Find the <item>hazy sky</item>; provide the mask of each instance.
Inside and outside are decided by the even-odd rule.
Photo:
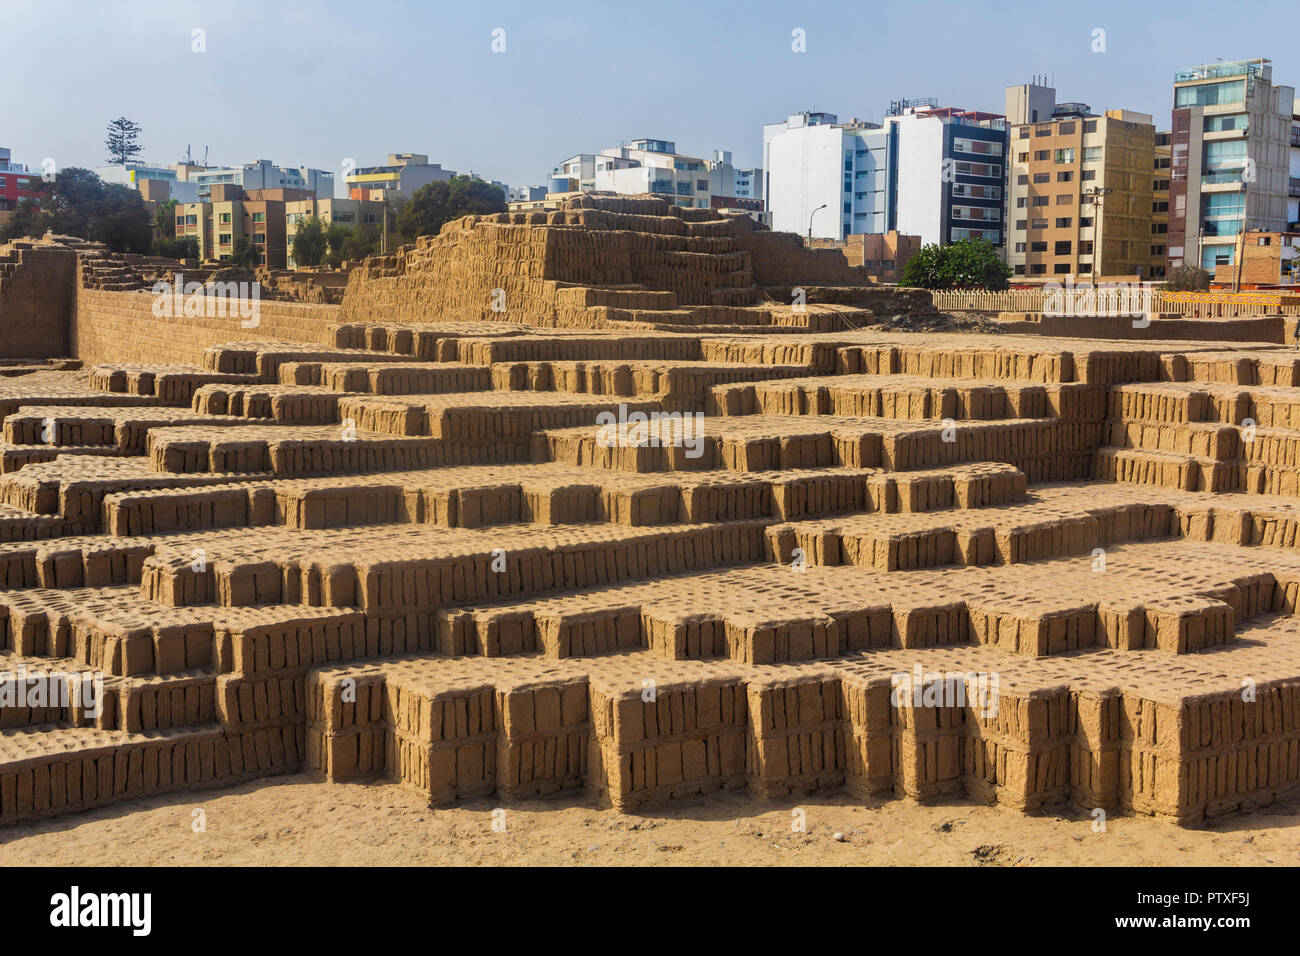
[[[730,149],[738,166],[761,163],[761,126],[809,107],[878,121],[892,99],[934,96],[944,104],[1002,112],[1005,86],[1048,73],[1062,99],[1153,113],[1160,128],[1168,127],[1172,76],[1177,69],[1217,59],[1273,58],[1275,82],[1300,86],[1300,25],[1295,1],[1099,0],[1092,2],[884,2],[664,0],[602,3],[336,0],[0,0],[0,66],[7,84],[0,112],[0,144],[35,169],[48,156],[60,167],[104,165],[104,125],[120,114],[142,125],[146,161],[176,163],[187,149],[217,165],[261,159],[340,171],[346,159],[363,166],[382,162],[387,152],[420,152],[450,168],[516,184],[540,184],[559,160],[642,136],[675,140],[681,152],[708,157],[715,148]],[[792,30],[805,30],[806,53],[792,52]],[[504,28],[505,53],[492,52],[493,29]],[[206,52],[193,52],[193,30],[205,30]],[[1094,29],[1104,29],[1105,53],[1093,53]]]

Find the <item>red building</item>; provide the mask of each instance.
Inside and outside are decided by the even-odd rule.
[[[6,217],[6,214],[15,210],[22,199],[35,195],[40,181],[40,173],[32,174],[24,166],[10,162],[10,149],[0,147],[0,220]]]

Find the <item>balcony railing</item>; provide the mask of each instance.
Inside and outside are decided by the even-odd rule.
[[[1288,195],[1291,197],[1300,197],[1300,178],[1290,177],[1289,180],[1289,188]]]

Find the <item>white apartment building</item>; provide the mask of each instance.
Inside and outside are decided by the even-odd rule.
[[[676,205],[708,209],[716,199],[737,199],[737,171],[732,164],[730,151],[716,150],[711,160],[680,154],[673,141],[646,138],[633,140],[623,146],[607,148],[596,154],[576,154],[555,167],[550,176],[549,192],[598,191],[630,195],[649,193],[670,198]],[[759,177],[757,170],[749,170],[745,183],[748,190]]]
[[[883,125],[855,119],[841,125],[834,113],[816,112],[795,113],[781,123],[764,125],[763,196],[773,229],[818,238],[841,240],[852,234],[897,232],[920,236],[924,243],[946,243],[965,238],[983,238],[1000,247],[1005,239],[1002,204],[1007,133],[1004,116],[939,107],[935,101],[895,101]]]
[[[240,186],[245,190],[285,188],[310,190],[319,199],[333,198],[334,194],[334,174],[330,171],[301,167],[278,167],[268,160],[258,160],[239,167],[213,167],[188,173],[188,181],[196,186],[198,201],[208,201],[212,185],[231,184]]]

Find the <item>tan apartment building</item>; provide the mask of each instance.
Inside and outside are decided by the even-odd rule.
[[[285,221],[287,250],[286,268],[297,268],[293,256],[293,241],[300,224],[312,218],[318,218],[327,225],[339,224],[351,229],[356,229],[368,225],[382,231],[385,224],[386,202],[358,199],[321,199],[309,198],[285,204]],[[390,231],[394,225],[390,217],[387,224]]]
[[[1164,279],[1167,275],[1167,250],[1172,133],[1166,131],[1155,133],[1155,151],[1153,172],[1150,264],[1147,274],[1151,279]]]
[[[1010,231],[1008,259],[1015,277],[1051,280],[1072,276],[1077,280],[1108,276],[1150,276],[1155,144],[1155,130],[1151,115],[1111,109],[1101,116],[1091,113],[1086,104],[1068,103],[1055,106],[1048,120],[1018,124],[1011,129],[1008,201]]]

